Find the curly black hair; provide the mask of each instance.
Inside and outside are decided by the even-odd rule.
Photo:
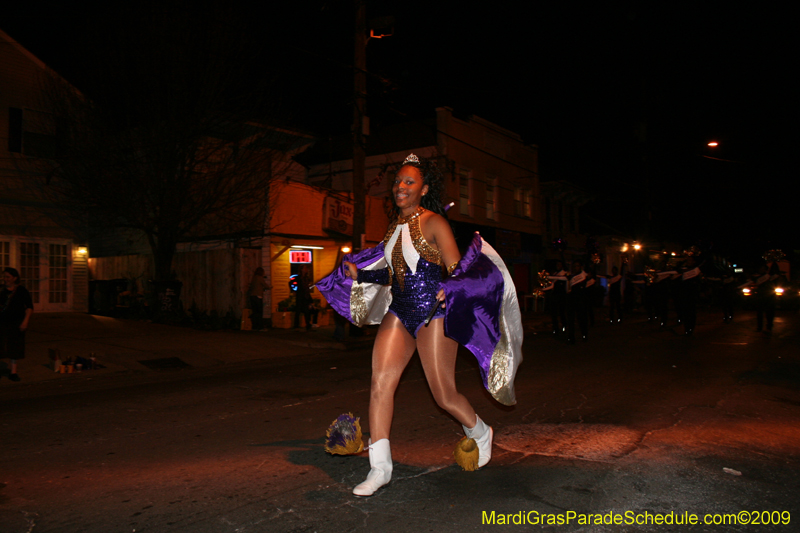
[[[424,208],[440,215],[446,218],[445,206],[443,205],[444,185],[444,177],[435,160],[426,158],[421,158],[419,162],[405,162],[399,165],[395,173],[399,173],[403,166],[412,166],[418,169],[423,177],[423,185],[428,185],[428,193],[421,198],[420,205]],[[390,192],[389,201],[389,216],[390,220],[399,217],[400,212]]]

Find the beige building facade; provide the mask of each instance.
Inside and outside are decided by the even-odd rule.
[[[476,230],[497,250],[507,263],[519,292],[527,292],[541,254],[543,226],[538,170],[538,147],[525,143],[517,134],[476,116],[458,118],[449,107],[436,108],[435,120],[401,125],[374,134],[368,141],[365,179],[369,196],[386,204],[397,167],[410,152],[428,158],[436,158],[445,176],[445,202],[452,205],[447,211],[460,246],[466,246]],[[337,150],[335,146],[315,149],[307,158],[308,183],[342,191],[352,191],[352,159],[343,157],[347,150]]]
[[[59,211],[42,193],[46,183],[45,173],[56,151],[55,122],[43,109],[41,95],[43,84],[48,76],[57,76],[48,67],[6,33],[0,31],[0,268],[13,267],[20,272],[23,284],[31,292],[36,312],[88,311],[88,249],[69,227],[80,228],[80,221],[63,221]]]

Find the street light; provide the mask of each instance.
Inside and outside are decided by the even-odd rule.
[[[704,158],[719,161],[729,162],[736,163],[742,163],[742,161],[732,160],[715,157],[709,156],[711,155],[699,154]],[[719,148],[719,143],[716,141],[711,141],[707,143],[707,147],[713,150]],[[726,151],[720,148],[719,150]]]

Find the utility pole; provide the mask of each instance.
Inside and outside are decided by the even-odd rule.
[[[366,48],[367,44],[366,21],[366,0],[354,0],[356,13],[355,30],[354,72],[354,107],[353,130],[353,157],[352,180],[354,205],[352,247],[354,251],[359,251],[364,247],[365,237],[366,215],[365,164],[366,89]]]

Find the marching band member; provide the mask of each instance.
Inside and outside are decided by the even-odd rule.
[[[615,265],[612,269],[612,275],[607,279],[609,303],[609,320],[612,324],[621,322],[622,318],[621,291],[621,286],[622,274],[620,274],[618,269]],[[624,263],[622,268],[624,272],[625,267]],[[614,318],[616,312],[616,321]]]
[[[550,301],[549,309],[551,318],[552,328],[552,334],[556,335],[560,332],[565,332],[567,323],[566,310],[568,272],[564,270],[562,261],[557,261],[555,274],[547,277],[552,282],[546,290],[550,290],[547,297]]]
[[[687,337],[692,335],[696,324],[696,309],[697,299],[699,292],[699,284],[702,277],[702,273],[693,256],[689,256],[680,275],[679,304],[681,312],[681,316],[684,327],[684,333]]]
[[[579,259],[573,262],[572,274],[569,277],[568,285],[567,306],[567,315],[568,343],[575,344],[575,324],[576,318],[584,342],[588,341],[588,328],[587,303],[586,284],[588,280],[588,275],[583,269],[583,264]]]
[[[677,271],[671,270],[656,271],[656,276],[654,284],[655,291],[656,309],[657,316],[659,321],[660,327],[666,327],[668,316],[670,291],[671,287],[669,281],[678,274]],[[666,264],[663,265],[666,269]]]
[[[722,282],[721,300],[723,311],[723,319],[725,323],[730,323],[733,318],[733,310],[736,292],[736,287],[735,283],[736,279],[732,273],[729,272],[723,275]]]

